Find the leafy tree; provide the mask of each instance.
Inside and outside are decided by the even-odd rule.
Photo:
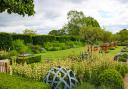
[[[99,23],[97,22],[98,21],[91,17],[86,17],[83,12],[79,11],[81,12],[75,11],[71,11],[73,10],[69,11],[67,15],[68,22],[69,23],[65,25],[62,29],[66,30],[67,34],[71,35],[78,36],[81,28],[86,26],[86,27],[90,26],[88,27],[100,27]]]
[[[1,13],[6,11],[10,14],[13,13],[17,13],[17,14],[25,16],[27,14],[29,16],[34,15],[35,11],[34,10],[34,0],[0,0],[0,11]]]
[[[64,29],[60,29],[62,30],[53,30],[48,33],[49,35],[58,36],[66,35],[66,33]]]
[[[126,29],[124,29],[122,30],[116,34],[118,38],[117,37],[118,40],[123,42],[127,40],[128,40],[128,30]]]
[[[36,35],[36,31],[29,29],[25,29],[23,32],[23,34],[30,35]]]
[[[97,40],[101,40],[102,39],[102,35],[103,31],[101,28],[97,27],[88,27],[84,26],[86,27],[82,27],[80,31],[80,35],[83,39],[88,41],[89,42],[93,43],[97,41]]]
[[[113,41],[113,36],[112,32],[106,31],[104,31],[102,35],[102,41],[105,42],[109,42]]]

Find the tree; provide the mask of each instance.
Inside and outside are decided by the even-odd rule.
[[[23,32],[23,34],[30,35],[35,35],[36,33],[36,31],[29,29],[25,29]]]
[[[69,23],[65,25],[64,28],[61,29],[65,29],[67,33],[67,34],[75,36],[79,36],[79,33],[81,28],[86,26],[86,27],[90,26],[88,27],[100,27],[99,23],[98,22],[98,21],[91,17],[86,17],[83,12],[79,11],[81,12],[75,11],[71,11],[73,10],[69,11],[67,15],[68,22]]]
[[[80,35],[82,39],[83,37],[83,39],[88,41],[89,42],[94,43],[98,40],[101,40],[103,31],[101,28],[97,27],[88,27],[84,26],[86,27],[82,27],[80,31]]]
[[[29,16],[34,15],[35,11],[34,10],[34,0],[0,0],[0,11],[1,13],[6,11],[10,14],[13,13],[17,13],[17,14],[25,16],[27,14]]]
[[[105,42],[110,42],[114,40],[114,34],[113,36],[112,32],[106,31],[104,31],[102,35],[102,41]]]
[[[127,39],[128,41],[128,30],[126,29],[122,29],[121,31],[116,34],[117,36],[118,34],[118,40],[122,42],[126,41]]]
[[[58,36],[66,35],[66,33],[64,29],[60,29],[62,30],[53,30],[48,33],[49,35]]]

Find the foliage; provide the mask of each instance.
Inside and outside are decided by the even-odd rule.
[[[48,42],[44,44],[45,49],[49,51],[53,51],[64,50],[66,49],[79,47],[83,46],[83,43],[81,42],[67,41],[65,43],[63,42],[59,43],[61,42]]]
[[[24,43],[24,41],[22,40],[16,40],[14,41],[13,42],[13,49],[17,51],[18,53],[22,54],[27,52],[28,48]]]
[[[34,81],[19,77],[15,76],[8,75],[6,74],[1,74],[0,72],[0,89],[50,89],[49,85],[44,83]]]
[[[89,83],[83,83],[81,84],[76,88],[73,89],[96,89],[94,85]]]
[[[104,70],[103,73],[102,72],[99,76],[99,81],[100,85],[103,85],[110,86],[111,89],[124,89],[124,84],[122,76],[120,75],[121,74],[116,71],[117,70],[110,69],[106,69],[108,70]]]
[[[117,36],[118,41],[124,42],[124,41],[128,40],[128,35],[127,37],[128,33],[128,30],[126,29],[124,29],[122,30],[116,34]]]
[[[12,48],[12,39],[11,34],[6,33],[2,33],[1,31],[0,36],[0,49],[3,50],[10,50],[8,49]]]
[[[100,29],[100,26],[98,22],[96,22],[98,21],[91,17],[86,17],[82,11],[79,12],[79,11],[72,10],[68,12],[67,16],[68,22],[69,23],[65,25],[61,30],[62,30],[68,35],[79,36],[80,29],[83,27],[99,27]]]
[[[90,41],[94,43],[98,40],[101,40],[102,39],[102,35],[103,31],[101,28],[97,27],[88,27],[84,26],[86,27],[82,27],[80,31],[80,35],[82,39],[83,38],[85,40],[86,40]]]
[[[0,0],[0,12],[2,12],[6,11],[10,14],[13,13],[17,13],[17,14],[25,16],[27,14],[29,16],[34,15],[35,11],[34,10],[34,0]]]
[[[12,34],[12,37],[13,41],[16,40],[23,40],[25,44],[32,43],[32,39],[31,35],[25,34]]]
[[[16,60],[16,61],[18,64],[22,64],[27,63],[28,64],[41,62],[41,55],[36,55],[38,56],[34,56],[22,57],[18,57]]]
[[[23,32],[23,34],[30,35],[36,35],[36,31],[29,29],[25,29]]]
[[[123,76],[121,77],[125,77],[125,76],[128,72],[128,65],[126,64],[117,64],[115,67],[115,69]]]
[[[7,59],[11,56],[10,55],[9,52],[5,51],[0,51],[0,60]]]

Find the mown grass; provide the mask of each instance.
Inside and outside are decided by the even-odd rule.
[[[45,60],[49,59],[47,60],[53,60],[64,59],[69,56],[74,55],[80,55],[80,52],[85,51],[87,51],[86,47],[80,47],[78,48],[73,48],[65,50],[55,51],[48,51],[45,53],[35,54],[38,55],[42,55],[42,61]],[[109,50],[109,53],[105,53],[102,55],[107,55],[112,57],[112,58],[118,53],[119,53],[124,46],[118,46],[114,49],[116,50]]]
[[[50,89],[49,85],[44,83],[31,80],[30,80],[26,78],[22,78],[17,76],[13,76],[6,74],[0,73],[0,89]]]
[[[42,60],[47,60],[45,59],[54,60],[63,59],[69,56],[74,55],[80,55],[80,52],[85,51],[86,51],[86,48],[85,47],[81,47],[79,48],[73,48],[65,50],[55,51],[49,51],[45,53],[41,53],[42,57]],[[37,54],[35,55],[39,55],[41,54]]]

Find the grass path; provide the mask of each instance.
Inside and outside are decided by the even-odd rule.
[[[81,47],[79,48],[73,48],[65,50],[55,51],[48,51],[45,53],[41,53],[42,57],[42,60],[48,59],[52,60],[63,59],[71,55],[79,55],[81,51],[83,51],[87,49],[85,47]],[[120,51],[123,47],[124,46],[119,46],[114,50],[110,50],[110,52],[105,55],[107,55],[113,57],[119,52],[120,52]],[[39,55],[41,54],[37,54],[35,55]]]
[[[64,59],[64,58],[69,56],[72,55],[79,55],[81,51],[87,50],[84,48],[86,47],[81,47],[79,48],[73,48],[65,50],[55,51],[49,51],[45,53],[41,53],[42,57],[42,60],[47,59],[53,60],[60,59]],[[39,55],[41,54],[36,54]]]

